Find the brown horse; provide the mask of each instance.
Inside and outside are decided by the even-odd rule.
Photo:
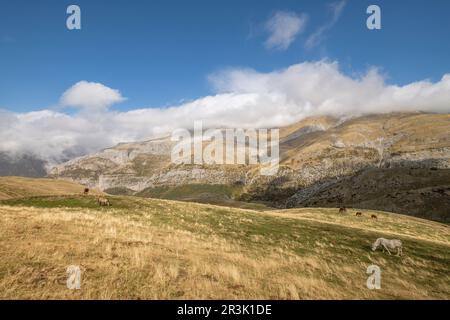
[[[374,214],[372,214],[371,217],[371,219],[377,219],[377,216]]]
[[[85,188],[83,193],[84,195],[88,195],[90,190],[88,189],[90,188]]]
[[[345,207],[341,207],[340,209],[339,207],[339,213],[343,213],[348,211],[347,210]]]
[[[362,216],[362,212],[356,212],[355,216]]]

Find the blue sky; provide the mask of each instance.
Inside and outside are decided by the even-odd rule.
[[[322,42],[311,49],[304,46],[309,36],[331,20],[330,1],[230,1],[121,1],[78,0],[74,1],[48,0],[34,1],[0,0],[0,108],[18,112],[44,109],[56,104],[64,91],[81,80],[97,82],[118,90],[128,99],[114,106],[118,110],[174,105],[214,93],[207,75],[232,67],[251,68],[261,72],[268,72],[306,61],[325,59],[339,62],[340,69],[346,74],[353,75],[366,72],[370,66],[379,67],[387,82],[401,85],[424,79],[438,81],[446,73],[450,73],[450,1],[442,0],[387,1],[375,0],[349,0],[335,24],[322,34]],[[265,46],[268,36],[267,20],[277,11],[291,12],[308,17],[303,30],[284,51]],[[382,30],[370,31],[366,28],[366,9],[369,4],[378,4],[382,10]],[[70,31],[66,29],[66,7],[71,4],[80,5],[82,13],[82,30]]]

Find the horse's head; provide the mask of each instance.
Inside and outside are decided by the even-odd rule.
[[[378,248],[380,241],[380,239],[378,239],[373,243],[372,247],[372,251],[374,251]]]

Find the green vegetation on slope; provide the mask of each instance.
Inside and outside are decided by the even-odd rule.
[[[174,187],[166,186],[162,187],[148,188],[136,194],[138,196],[147,197],[168,199],[177,200],[193,198],[199,197],[204,194],[215,195],[222,198],[233,198],[235,194],[240,191],[240,187],[227,185],[215,184],[185,184],[187,185],[173,186]]]
[[[147,198],[155,198],[173,200],[178,200],[226,206],[247,209],[253,209],[260,210],[269,209],[266,205],[260,202],[248,202],[236,200],[242,192],[242,186],[234,185],[212,184],[185,184],[187,185],[173,186],[167,186],[151,188],[148,188],[136,194],[136,196]],[[111,194],[125,194],[123,193],[110,192],[110,190],[105,190]]]

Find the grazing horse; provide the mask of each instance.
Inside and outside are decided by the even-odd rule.
[[[372,214],[371,217],[373,219],[377,219],[377,216],[374,214]]]
[[[356,212],[355,216],[362,216],[362,212]]]
[[[347,209],[344,207],[340,207],[339,209],[339,213],[342,213],[347,212]]]
[[[397,249],[397,256],[401,256],[402,254],[402,243],[400,240],[396,239],[389,240],[384,238],[379,238],[373,243],[372,247],[372,251],[374,251],[381,246],[384,253],[385,249],[391,256],[391,253],[389,249],[393,250]]]
[[[108,199],[104,197],[99,197],[97,200],[98,204],[101,206],[111,206],[111,205]]]
[[[89,188],[85,188],[83,194],[85,195],[89,194],[89,190],[90,192]]]

